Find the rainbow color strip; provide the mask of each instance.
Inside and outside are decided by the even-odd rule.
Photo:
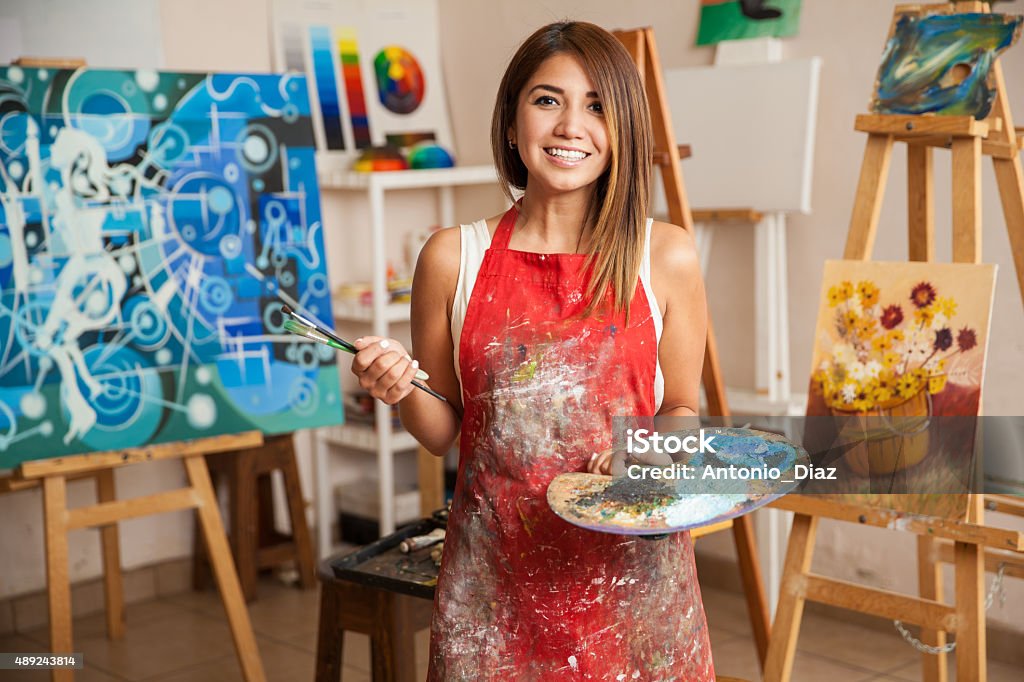
[[[372,145],[362,78],[360,69],[358,48],[355,31],[351,29],[339,29],[338,47],[342,70],[342,75],[348,100],[354,140],[356,148],[362,149]]]
[[[341,120],[341,107],[332,56],[330,32],[327,27],[313,25],[310,29],[310,41],[312,62],[317,94],[319,101],[326,145],[329,150],[341,150],[345,149]]]

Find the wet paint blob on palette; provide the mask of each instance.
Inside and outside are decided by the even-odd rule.
[[[380,102],[389,110],[397,114],[409,114],[415,111],[423,101],[425,89],[425,77],[418,61],[409,51],[402,47],[391,45],[379,51],[375,57],[374,64]]]
[[[655,535],[686,530],[714,524],[743,515],[780,497],[796,487],[792,473],[797,464],[806,464],[810,461],[806,451],[777,434],[747,429],[704,429],[714,436],[717,452],[693,455],[685,463],[700,475],[707,468],[721,470],[731,467],[751,469],[773,467],[788,473],[779,480],[745,480],[732,482],[691,480],[641,479],[627,475],[615,477],[577,472],[561,474],[552,481],[547,490],[547,502],[555,514],[572,524],[595,531],[627,535]]]

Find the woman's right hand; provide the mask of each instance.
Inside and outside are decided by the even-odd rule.
[[[360,386],[374,397],[393,406],[414,390],[412,382],[419,367],[419,363],[412,358],[397,340],[373,336],[366,336],[355,340],[353,344],[357,350],[351,365],[351,371],[358,377]]]

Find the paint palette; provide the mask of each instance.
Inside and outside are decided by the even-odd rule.
[[[794,473],[808,470],[810,461],[806,451],[777,434],[747,429],[704,429],[715,437],[716,453],[699,453],[669,467],[632,466],[621,477],[576,472],[561,474],[552,481],[547,490],[548,505],[563,520],[589,530],[624,535],[655,535],[692,529],[713,524],[746,514],[795,489],[799,482]],[[690,433],[679,432],[681,438]]]

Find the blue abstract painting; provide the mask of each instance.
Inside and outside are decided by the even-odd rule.
[[[877,77],[873,111],[886,114],[918,114],[971,115],[980,120],[987,117],[997,92],[989,72],[998,54],[1016,41],[1021,31],[1022,17],[984,13],[904,15],[898,20],[892,37],[886,47]]]
[[[304,76],[177,73],[146,71],[28,69],[14,66],[0,68],[0,469],[28,460],[258,429],[268,434],[338,423],[343,419],[334,351],[302,341],[283,330],[282,304],[330,323],[330,301],[306,82]]]

